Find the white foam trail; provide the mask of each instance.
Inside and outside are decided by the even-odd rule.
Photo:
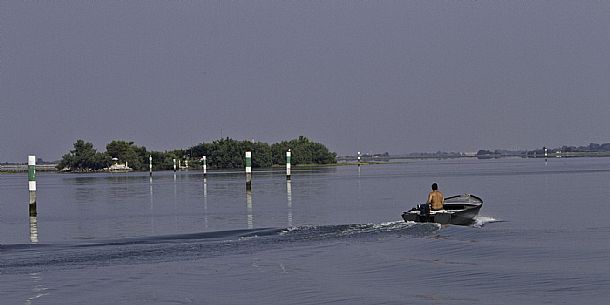
[[[403,221],[393,221],[391,222],[386,222],[378,224],[369,224],[371,225],[376,229],[381,229],[387,227],[395,227],[398,225],[402,225],[406,223]]]
[[[476,227],[481,227],[486,224],[500,221],[492,217],[484,216],[478,216],[476,217],[475,218],[475,222],[473,226]]]

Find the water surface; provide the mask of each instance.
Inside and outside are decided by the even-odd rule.
[[[38,217],[31,219],[27,214],[27,175],[0,175],[0,284],[3,304],[442,304],[606,304],[610,289],[610,242],[609,207],[604,200],[610,196],[610,159],[606,158],[541,160],[523,159],[480,160],[432,160],[383,165],[355,166],[293,171],[292,181],[287,183],[283,171],[255,171],[251,193],[245,190],[245,178],[242,172],[210,172],[205,180],[200,172],[156,172],[151,179],[147,173],[113,174],[38,174]],[[468,227],[405,223],[400,218],[400,212],[424,201],[432,182],[437,182],[446,196],[470,192],[483,198],[484,205],[476,225]]]

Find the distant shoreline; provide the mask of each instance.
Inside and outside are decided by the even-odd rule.
[[[456,154],[440,154],[436,155],[432,154],[420,155],[392,155],[382,156],[378,155],[368,156],[361,156],[361,163],[380,162],[390,162],[393,160],[415,160],[438,159],[491,159],[514,158],[522,158],[541,159],[545,158],[544,154],[533,155],[523,153],[525,154],[496,154],[474,155],[470,155],[464,154],[460,155]],[[610,157],[610,152],[555,152],[547,154],[546,158],[570,158],[593,157]],[[357,156],[337,156],[337,163],[352,163],[357,164]]]
[[[61,171],[56,168],[57,164],[45,164],[43,165],[36,165],[36,171],[39,172],[72,173],[80,174],[101,173],[122,173],[120,172],[111,172],[106,170],[76,171]],[[0,165],[0,174],[22,173],[28,171],[28,164],[21,164],[5,163]],[[344,163],[341,164],[337,163],[332,164],[304,164],[292,165],[292,169],[322,168],[352,165]],[[222,171],[231,170],[237,172],[243,171],[243,169],[229,168],[217,168],[215,169],[208,169],[208,172]],[[180,169],[175,172],[202,171],[201,166],[196,166],[189,169]],[[271,167],[265,167],[268,169],[281,169],[286,167],[282,165],[274,165]],[[132,170],[128,172],[140,172],[150,172],[147,170]],[[165,170],[157,170],[152,172],[164,172],[173,171],[164,169]],[[366,163],[360,163],[363,165]]]
[[[361,160],[359,163],[356,156],[338,156],[336,164],[305,164],[293,165],[293,168],[317,168],[343,166],[350,166],[380,164],[385,164],[400,163],[395,160],[431,160],[436,159],[440,160],[451,159],[476,159],[480,160],[513,158],[534,159],[544,159],[545,155],[538,155],[534,156],[528,155],[514,155],[490,154],[488,155],[406,155],[368,156],[361,156]],[[610,157],[610,152],[555,152],[547,154],[547,159],[566,158],[587,158]],[[6,174],[27,172],[28,168],[27,164],[9,163],[0,164],[0,174]],[[43,164],[41,165],[36,165],[36,170],[42,172],[62,172],[56,169],[57,164]],[[73,173],[106,173],[109,171],[84,171],[82,172],[70,172]],[[284,166],[275,165],[270,168],[284,168]],[[147,172],[146,170],[134,171],[132,172]],[[199,168],[195,167],[191,170],[202,170]],[[226,170],[220,168],[216,170]]]

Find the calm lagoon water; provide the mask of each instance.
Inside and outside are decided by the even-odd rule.
[[[0,304],[419,304],[607,304],[610,297],[610,204],[610,158],[538,160],[524,159],[478,160],[432,160],[383,165],[351,166],[310,170],[293,170],[293,180],[287,184],[283,171],[254,171],[252,193],[245,191],[245,178],[242,172],[210,172],[205,180],[200,172],[156,172],[151,179],[147,173],[113,174],[38,174],[38,218],[28,218],[27,175],[0,175]],[[468,227],[404,223],[399,214],[426,199],[431,182],[437,182],[446,196],[470,192],[483,198],[484,204],[476,225]]]

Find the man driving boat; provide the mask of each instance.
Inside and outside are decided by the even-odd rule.
[[[435,210],[435,211],[443,209],[444,200],[444,196],[438,189],[437,183],[433,183],[431,187],[432,187],[432,191],[430,192],[428,196],[427,203],[431,205],[431,210]]]

